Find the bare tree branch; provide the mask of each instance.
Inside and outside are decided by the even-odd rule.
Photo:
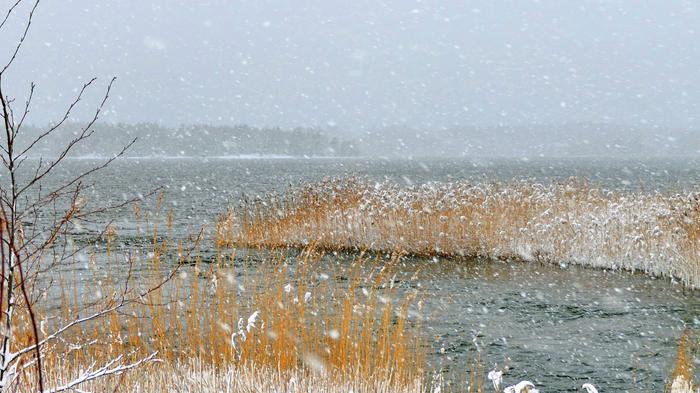
[[[76,379],[65,385],[45,391],[44,393],[55,393],[70,390],[76,390],[75,386],[100,378],[111,375],[119,375],[127,371],[138,367],[146,363],[157,361],[160,361],[155,358],[158,352],[153,352],[147,357],[132,363],[114,365],[122,361],[123,356],[121,355],[111,360],[97,370],[84,372]]]
[[[52,340],[65,340],[60,336],[70,329],[118,311],[127,304],[140,301],[172,279],[182,263],[182,258],[169,273],[144,290],[138,291],[130,288],[134,259],[128,258],[128,270],[122,292],[104,296],[83,306],[85,310],[99,305],[100,311],[65,323],[62,327],[41,339],[34,308],[42,292],[41,288],[37,291],[37,283],[45,284],[42,274],[68,266],[78,252],[88,246],[73,248],[71,240],[81,223],[94,227],[95,217],[121,209],[139,199],[135,198],[101,207],[86,207],[81,195],[90,185],[83,184],[87,178],[108,166],[121,156],[135,143],[136,139],[127,144],[115,155],[59,184],[46,193],[42,184],[78,145],[89,139],[109,97],[115,78],[111,79],[94,113],[78,134],[65,144],[56,157],[47,162],[40,157],[36,168],[20,171],[35,148],[43,141],[55,134],[69,119],[86,92],[96,82],[94,78],[85,83],[57,122],[19,148],[17,142],[24,124],[30,113],[36,85],[32,83],[21,111],[14,109],[14,99],[3,93],[3,75],[15,61],[27,38],[40,0],[27,0],[31,6],[18,41],[12,48],[9,59],[0,71],[0,114],[4,135],[0,148],[0,158],[10,180],[0,183],[0,327],[0,393],[5,393],[20,372],[24,373],[28,366],[36,367],[37,392],[79,391],[78,385],[109,375],[117,375],[148,362],[154,361],[156,353],[132,363],[124,363],[121,356],[111,359],[99,368],[91,367],[76,379],[64,385],[48,390],[44,390],[42,358]],[[12,353],[18,344],[13,328],[17,323],[15,312],[19,308],[28,318],[32,344]],[[0,23],[1,30],[23,0],[15,0]],[[99,237],[104,236],[109,224],[96,231]],[[32,354],[33,360],[23,359]],[[195,246],[201,238],[201,231]]]
[[[4,18],[0,24],[0,30],[3,27],[9,18],[11,14],[14,10],[23,0],[17,0],[8,10]]]
[[[27,287],[25,281],[25,277],[22,265],[23,260],[16,248],[13,250],[15,257],[20,277],[20,284],[18,285],[21,290],[30,319],[34,341],[36,345],[35,354],[36,354],[35,358],[37,365],[36,367],[37,371],[37,377],[38,387],[40,391],[43,391],[43,380],[42,357],[38,343],[39,337],[38,329],[35,315],[30,298],[27,292]]]
[[[52,125],[49,129],[41,134],[32,141],[18,156],[23,156],[33,149],[35,145],[54,132],[62,126],[68,119],[72,111],[77,105],[81,100],[84,93],[98,78],[92,78],[91,80],[84,84],[76,97],[70,104],[60,120],[56,123]]]
[[[108,98],[113,84],[116,78],[112,78],[108,85],[107,89],[100,104],[95,112],[94,116],[82,130],[80,134],[66,145],[57,158],[50,162],[49,165],[17,192],[18,196],[41,180],[55,169],[57,165],[63,161],[67,155],[71,152],[75,145],[90,137],[93,133],[92,127],[97,120]],[[124,153],[136,140],[135,138],[131,143],[124,147],[120,153],[110,159],[98,169],[86,172],[82,177],[87,176],[88,174],[104,168],[117,158],[124,154]]]
[[[12,55],[6,64],[0,72],[0,76],[2,74],[9,68],[16,58],[26,38],[28,33],[31,26],[34,13],[37,8],[39,4],[40,0],[36,0],[32,8],[31,9],[25,25],[25,28],[18,43],[17,44]],[[8,17],[14,7],[8,12]],[[6,18],[2,24],[4,25]],[[15,6],[18,4],[16,2]]]
[[[12,354],[6,362],[8,364],[14,361],[24,354],[34,351],[60,336],[61,334],[74,327],[99,318],[108,314],[124,306],[126,302],[123,300],[116,305],[109,308],[79,319],[73,321],[62,327],[53,333],[47,336],[39,342],[33,345],[24,348]]]
[[[121,151],[106,160],[101,164],[90,169],[73,178],[54,190],[52,193],[59,193],[72,186],[94,173],[104,169],[117,159],[123,156],[125,152],[138,140],[135,138],[122,148]],[[51,163],[50,168],[48,168],[39,175],[30,181],[18,191],[17,195],[20,195],[42,180],[45,176],[57,166],[59,162],[65,158],[66,153],[59,159]]]

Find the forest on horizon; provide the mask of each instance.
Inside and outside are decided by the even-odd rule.
[[[591,123],[560,125],[500,126],[459,126],[437,129],[403,126],[391,126],[362,132],[308,127],[287,129],[278,127],[257,127],[245,125],[221,126],[199,124],[171,127],[150,123],[125,124],[99,123],[94,126],[93,143],[75,147],[74,157],[103,157],[112,155],[135,138],[139,139],[124,155],[130,157],[217,157],[255,155],[267,156],[316,157],[462,157],[485,158],[554,158],[577,157],[625,159],[624,158],[700,157],[700,131],[684,129],[663,129]],[[43,141],[34,154],[49,157],[56,154],[56,143],[49,138]],[[75,135],[82,129],[79,123],[65,124],[56,137]],[[39,135],[43,128],[31,126],[23,130],[31,135]]]

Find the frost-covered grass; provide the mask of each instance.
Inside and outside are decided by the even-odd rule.
[[[698,348],[699,340],[696,345],[694,345],[690,336],[686,333],[681,339],[678,346],[678,353],[676,365],[671,375],[670,380],[667,385],[667,391],[670,393],[696,393],[700,392],[700,385],[695,384],[694,371],[694,366],[692,360],[688,358],[691,352],[691,358],[694,347]]]
[[[303,246],[313,244],[321,248],[334,250],[349,249],[388,251],[399,249],[410,254],[461,257],[483,257],[547,262],[559,264],[573,263],[604,268],[641,271],[658,276],[672,277],[691,287],[700,287],[700,193],[668,195],[653,193],[614,192],[589,186],[586,182],[573,180],[564,184],[545,185],[525,182],[506,184],[436,183],[407,187],[388,182],[374,183],[353,179],[336,179],[306,186],[283,195],[271,195],[261,200],[246,201],[241,209],[220,218],[218,226],[218,243],[271,247]]]
[[[254,364],[239,366],[232,364],[219,367],[199,361],[169,363],[158,362],[127,373],[99,380],[81,385],[79,392],[107,393],[120,392],[149,393],[281,393],[315,393],[319,392],[338,393],[354,392],[359,393],[423,393],[429,390],[421,379],[398,386],[387,380],[367,380],[357,377],[341,377],[326,373],[309,373],[300,369],[291,371],[281,371],[268,367],[260,367]],[[47,375],[47,381],[52,385],[76,376],[81,370],[72,362],[65,367],[52,369]],[[18,392],[35,393],[29,385],[24,385]]]
[[[426,346],[421,334],[421,321],[417,314],[417,293],[399,292],[393,284],[395,260],[368,268],[373,262],[361,256],[342,264],[326,263],[321,255],[309,249],[291,256],[286,253],[253,253],[244,261],[234,259],[235,249],[219,249],[205,261],[198,251],[188,252],[185,247],[171,247],[171,240],[159,237],[155,230],[152,244],[140,254],[145,257],[132,267],[140,273],[130,275],[128,286],[139,292],[142,288],[158,288],[119,311],[75,327],[44,347],[44,369],[51,373],[69,373],[71,378],[54,378],[57,387],[59,380],[79,379],[81,370],[94,369],[121,357],[115,364],[131,364],[152,355],[161,362],[145,365],[155,371],[131,382],[130,387],[142,392],[161,391],[269,391],[289,385],[290,379],[296,379],[297,391],[346,391],[350,385],[356,391],[418,391],[426,368]],[[108,251],[106,265],[91,258],[81,271],[64,272],[55,282],[52,298],[36,309],[43,331],[52,331],[70,321],[110,307],[110,296],[125,285],[124,257]],[[24,315],[15,330],[19,343],[30,344],[31,330]],[[18,384],[28,383],[33,367],[28,366]],[[114,391],[95,381],[96,389],[82,388],[86,391]],[[179,264],[179,268],[169,281],[163,279]]]
[[[431,393],[454,392],[477,393],[509,391],[507,385],[516,386],[519,382],[510,378],[508,371],[494,370],[488,372],[488,384],[484,383],[486,370],[476,362],[468,380],[460,384],[448,383],[440,373],[427,374],[398,385],[386,379],[367,379],[357,375],[343,375],[329,371],[310,370],[301,368],[282,371],[266,365],[228,363],[224,365],[215,365],[194,359],[171,362],[161,361],[151,363],[135,369],[80,385],[78,392],[139,392],[159,393],[164,392],[233,393],[264,392],[277,393],[346,392],[409,393],[416,392]],[[700,393],[700,386],[695,382],[693,362],[689,358],[698,346],[687,333],[680,339],[676,364],[668,379],[664,392],[675,393]],[[74,379],[87,367],[90,360],[84,359],[80,361],[60,362],[48,370],[45,376],[48,383],[53,386],[59,386],[62,381]],[[16,392],[32,393],[30,368]],[[643,386],[630,386],[629,391],[650,391]],[[583,391],[580,386],[572,385],[570,390]],[[584,383],[590,386],[600,385],[598,380],[596,384]],[[588,392],[597,390],[584,389]]]
[[[255,217],[247,216],[241,229],[232,218],[218,223],[218,249],[202,251],[201,243],[175,245],[171,232],[172,215],[168,214],[168,228],[160,234],[157,225],[143,217],[144,233],[153,233],[141,250],[130,249],[135,274],[126,274],[124,255],[111,250],[119,233],[108,231],[104,249],[88,258],[80,269],[57,273],[49,290],[36,293],[44,299],[36,310],[42,334],[100,309],[110,308],[111,295],[127,285],[139,294],[144,288],[157,288],[119,311],[73,328],[43,348],[46,386],[59,386],[66,381],[79,379],[85,369],[97,370],[117,358],[115,366],[132,364],[144,359],[159,359],[141,364],[139,368],[78,386],[82,391],[101,392],[125,391],[142,392],[341,392],[484,391],[485,369],[470,373],[468,387],[441,386],[443,379],[432,376],[426,357],[431,351],[428,325],[423,327],[421,294],[404,285],[400,291],[394,286],[396,274],[401,267],[399,253],[389,260],[380,262],[359,253],[352,262],[329,262],[312,246],[295,253],[260,250],[241,260],[234,249],[223,246],[244,228],[257,237],[274,226],[264,227],[253,233],[252,222],[268,224],[291,218],[291,210],[281,210],[273,220],[266,212],[268,208],[297,206],[302,231],[310,231],[311,226],[330,222],[308,207],[333,205],[331,224],[342,218],[352,225],[354,218],[339,212],[366,212],[363,220],[373,220],[377,213],[374,206],[357,206],[377,193],[407,195],[423,190],[448,190],[458,185],[444,185],[407,190],[386,184],[364,188],[357,201],[344,199],[356,194],[347,183],[334,182],[318,189],[309,189],[300,194],[309,199],[282,206],[278,201],[261,201]],[[433,197],[412,202],[411,215],[419,209],[421,221],[410,225],[431,225],[434,230],[468,220],[448,217],[449,211]],[[383,218],[364,230],[378,237],[371,227],[378,224],[392,229],[388,222],[402,214],[406,222],[393,224],[394,231],[404,230],[410,223],[407,214],[389,200],[383,202]],[[692,363],[679,356],[679,365],[670,377],[680,388],[693,385]],[[32,391],[33,360],[29,356],[13,386],[20,392]],[[581,191],[572,185],[520,188],[552,193],[558,191],[572,200],[579,200]],[[31,331],[24,314],[14,329],[19,347],[30,344]],[[442,253],[454,243],[446,236],[438,236],[439,242],[428,248],[407,251],[427,254]],[[517,212],[529,211],[535,207],[521,207],[498,217],[513,223]],[[612,194],[600,197],[600,207],[614,198],[636,201],[632,196]],[[663,204],[677,197],[643,196],[650,203]],[[407,248],[384,237],[385,245],[374,249]],[[480,206],[505,202],[486,196]],[[340,247],[320,238],[318,245],[328,248]],[[178,266],[170,280],[163,280]],[[501,188],[502,195],[514,192]],[[364,183],[351,183],[356,188]]]

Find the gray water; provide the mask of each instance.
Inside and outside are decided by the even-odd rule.
[[[575,391],[584,382],[593,381],[603,392],[635,390],[661,391],[674,365],[677,341],[686,328],[700,330],[700,292],[687,290],[669,281],[636,274],[572,267],[466,260],[429,260],[407,259],[404,267],[407,275],[418,269],[417,281],[428,294],[425,303],[432,367],[446,373],[458,392],[462,389],[468,362],[479,358],[487,371],[494,366],[508,369],[504,377],[507,382],[531,379],[545,391]],[[95,186],[87,198],[102,203],[117,202],[162,186],[166,207],[174,206],[176,237],[197,231],[199,225],[211,222],[244,195],[249,198],[329,177],[351,175],[410,184],[437,181],[469,180],[475,182],[509,181],[515,179],[531,179],[541,182],[563,181],[573,176],[585,177],[594,185],[617,190],[639,190],[675,193],[697,190],[700,183],[700,162],[687,160],[625,161],[552,160],[512,161],[504,160],[482,161],[458,160],[308,159],[242,160],[220,159],[130,159],[114,163],[93,179]],[[94,161],[72,160],[64,165],[54,181],[94,165]],[[133,213],[129,209],[114,217],[124,236],[133,236]]]
[[[413,159],[399,160],[355,158],[345,159],[207,159],[185,158],[181,159],[126,159],[113,163],[96,178],[91,199],[112,203],[162,187],[168,204],[177,208],[181,219],[193,224],[209,220],[214,216],[237,204],[242,195],[252,198],[271,192],[283,192],[291,187],[329,177],[360,176],[375,181],[389,180],[403,184],[417,184],[434,181],[506,182],[516,180],[532,180],[544,183],[564,181],[572,177],[584,178],[594,185],[614,190],[655,191],[666,193],[681,193],[700,190],[700,159],[686,159],[638,161],[609,161],[578,159],[492,160],[444,159]],[[73,174],[96,163],[92,160],[71,160],[64,165],[54,180]]]
[[[699,329],[700,296],[663,280],[654,280],[642,275],[573,267],[562,268],[525,263],[516,263],[467,261],[459,263],[442,260],[430,267],[434,274],[424,273],[421,283],[432,293],[439,294],[429,300],[425,307],[431,315],[429,325],[435,327],[439,348],[434,353],[436,367],[446,369],[455,376],[464,375],[467,362],[479,357],[487,369],[509,367],[503,378],[511,384],[524,379],[533,381],[543,391],[576,391],[584,382],[592,382],[604,392],[641,391],[661,392],[667,377],[673,368],[677,342],[686,327]]]

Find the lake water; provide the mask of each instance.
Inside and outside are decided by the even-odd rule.
[[[429,295],[425,300],[431,346],[431,366],[444,371],[456,382],[464,378],[468,362],[479,356],[487,371],[495,364],[510,367],[504,378],[508,383],[530,378],[545,391],[577,391],[583,382],[592,381],[604,392],[635,390],[661,391],[674,363],[677,341],[685,328],[700,330],[700,292],[685,289],[668,281],[635,274],[580,268],[463,260],[406,260],[406,274],[420,268],[418,280]],[[696,160],[612,161],[568,160],[486,160],[282,159],[266,160],[260,159],[127,159],[115,163],[93,179],[95,187],[88,199],[103,203],[114,202],[163,186],[165,205],[174,207],[177,236],[196,231],[202,223],[210,223],[245,194],[249,198],[328,177],[351,175],[410,184],[432,181],[464,180],[486,182],[531,179],[542,182],[563,181],[573,176],[587,178],[592,184],[611,189],[673,193],[697,190],[700,183],[700,162]],[[53,179],[57,181],[96,163],[88,160],[70,160]],[[122,215],[114,218],[122,236],[134,236],[132,211],[125,211]]]
[[[616,190],[642,190],[672,193],[700,190],[700,159],[689,159],[637,161],[609,161],[574,159],[548,160],[505,160],[429,159],[401,160],[391,159],[207,159],[185,158],[181,159],[127,159],[116,162],[104,170],[94,180],[96,184],[91,199],[106,202],[118,202],[139,193],[144,194],[158,187],[163,187],[167,204],[178,208],[180,224],[194,224],[210,220],[214,215],[224,212],[229,206],[235,206],[242,195],[253,197],[274,191],[283,192],[288,188],[329,177],[360,176],[378,181],[389,180],[404,184],[417,184],[432,181],[449,181],[466,180],[474,182],[488,182],[530,179],[540,182],[564,181],[571,177],[587,178],[593,185]],[[56,181],[95,164],[94,160],[70,160],[57,172]]]

